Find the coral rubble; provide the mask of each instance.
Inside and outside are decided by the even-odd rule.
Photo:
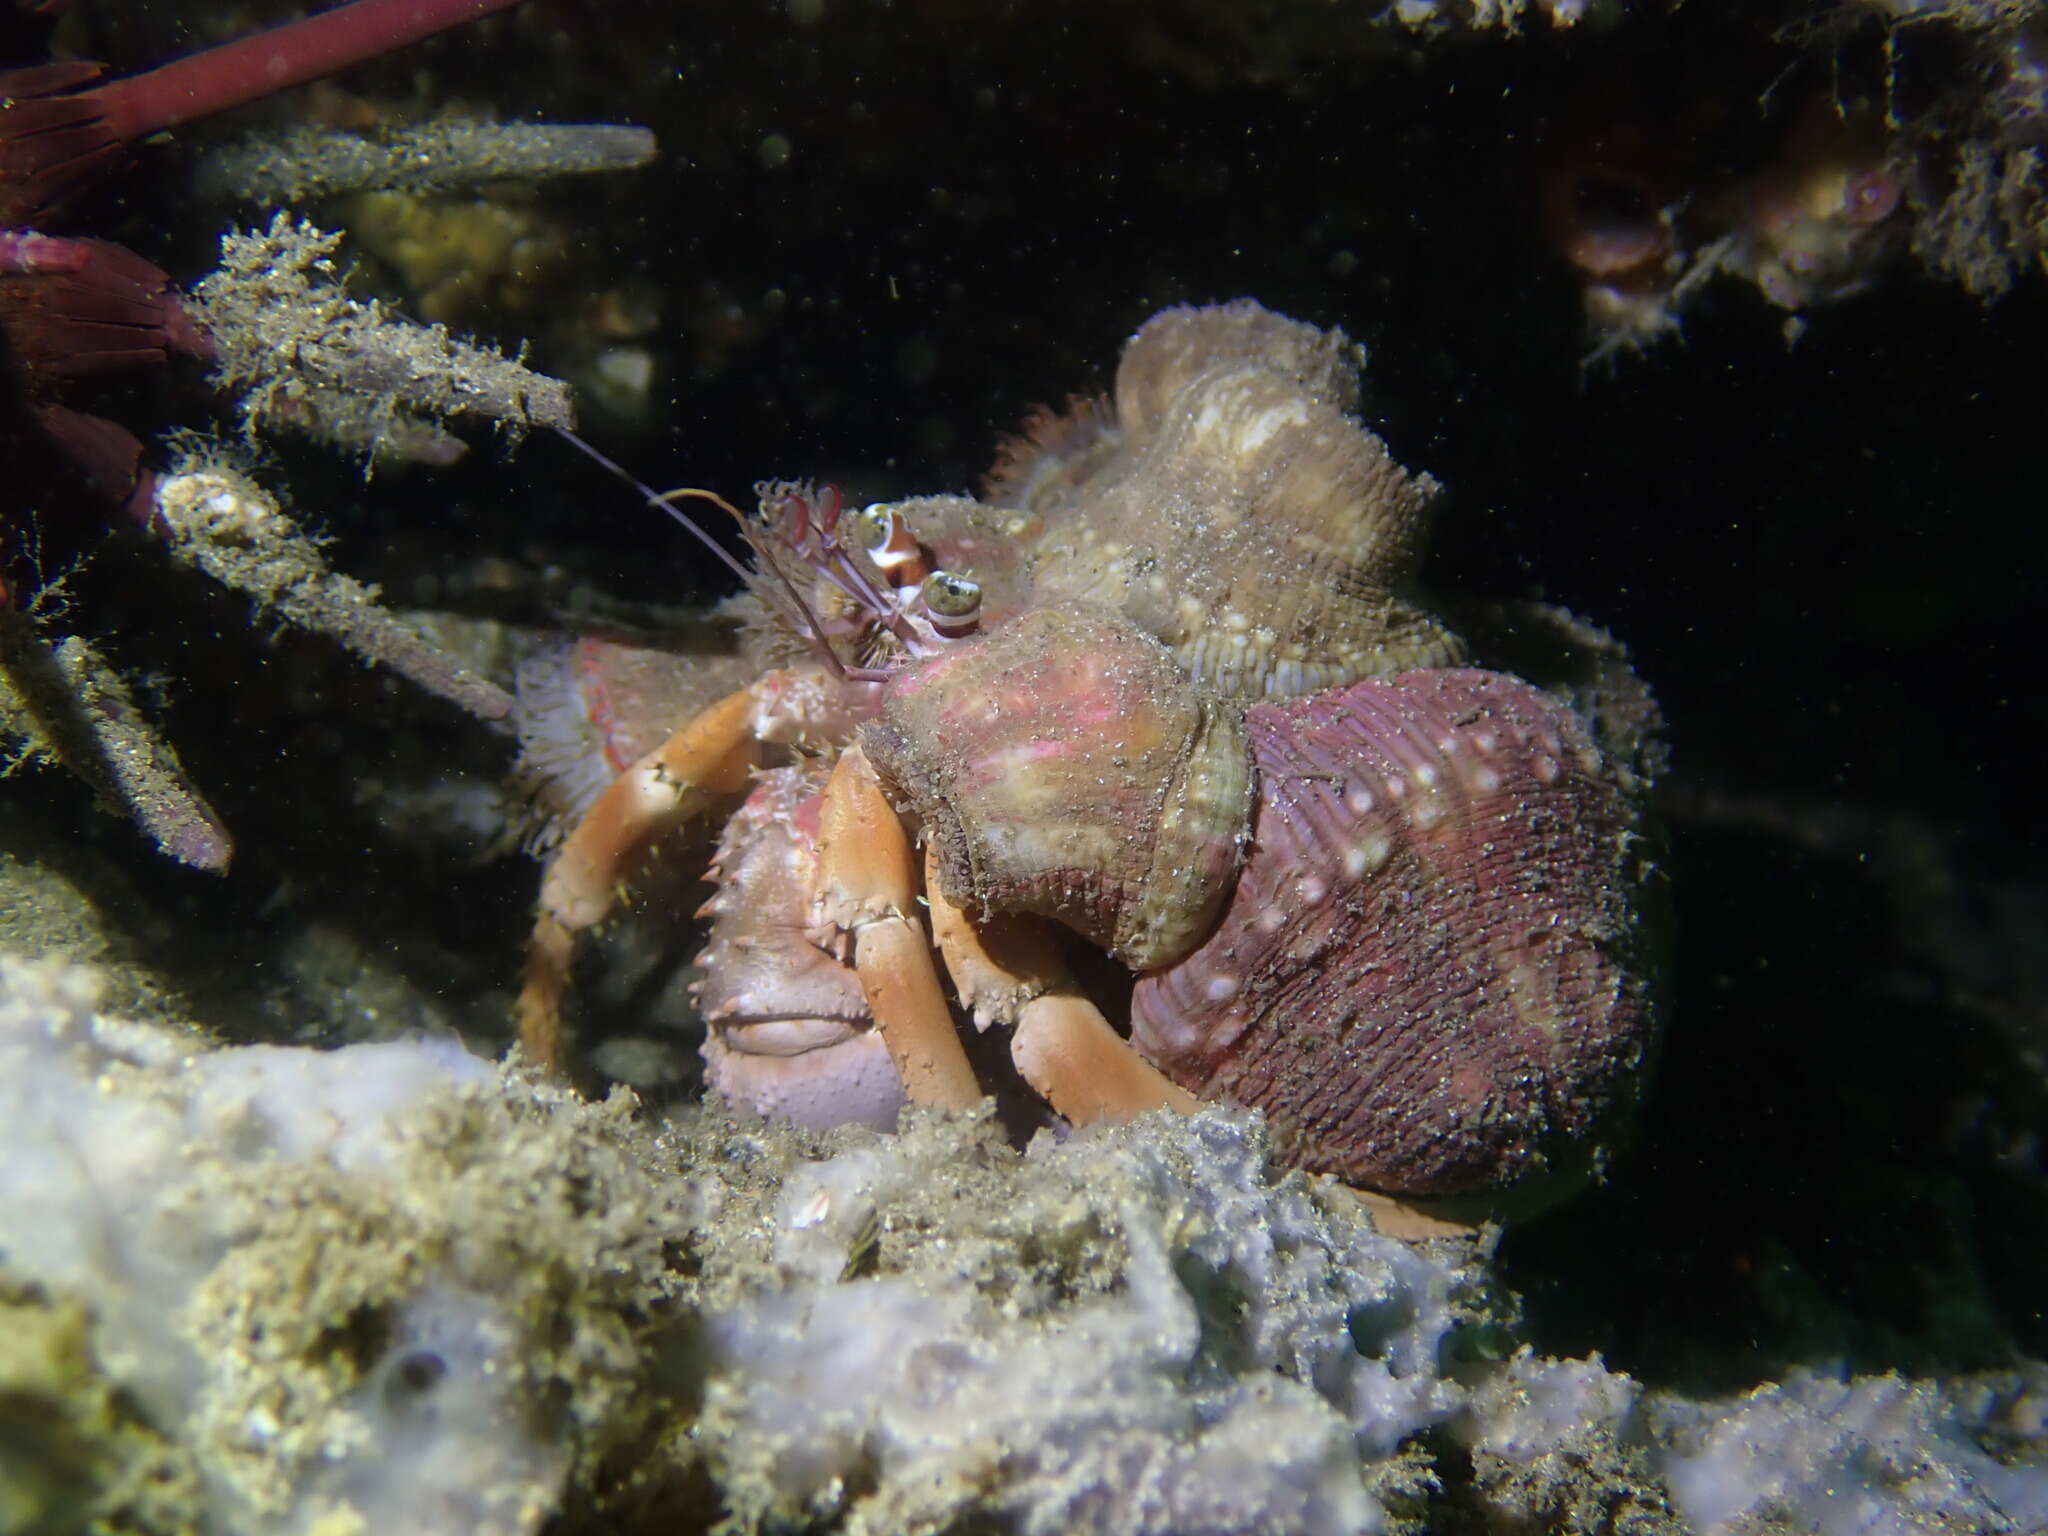
[[[132,1531],[537,1531],[552,1512],[614,1530],[955,1529],[989,1523],[1024,1532],[1424,1531],[1460,1502],[1490,1523],[1715,1535],[1770,1529],[2016,1531],[2048,1514],[2039,1379],[2009,1374],[1951,1388],[1801,1379],[1728,1405],[1650,1393],[1601,1365],[1512,1351],[1513,1304],[1491,1284],[1482,1245],[1387,1239],[1343,1190],[1270,1172],[1256,1122],[1218,1110],[1008,1148],[988,1115],[916,1117],[900,1137],[844,1129],[824,1139],[699,1111],[651,1122],[624,1095],[594,1106],[434,1038],[313,1051],[226,1046],[100,1013],[91,971],[8,960],[0,974],[0,1314],[10,1320],[1,1359],[0,1470],[13,1530],[54,1531],[79,1518]]]
[[[374,138],[357,134],[295,129],[275,141],[255,140],[217,149],[201,164],[194,181],[201,195],[263,207],[292,206],[347,193],[394,190],[420,195],[472,188],[492,182],[617,171],[647,165],[657,153],[653,136],[642,128],[608,125],[499,124],[455,118],[392,130]]]
[[[438,424],[452,417],[491,421],[514,433],[538,426],[567,427],[575,419],[567,387],[495,352],[454,338],[444,328],[419,326],[375,303],[350,299],[333,279],[339,238],[280,212],[264,230],[228,235],[222,242],[222,265],[195,288],[197,312],[215,341],[217,385],[239,396],[246,431],[294,430],[367,455],[447,463],[463,450]]]

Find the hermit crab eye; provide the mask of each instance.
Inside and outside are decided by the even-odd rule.
[[[859,509],[851,514],[857,537],[864,548],[872,552],[882,550],[889,542],[895,520],[891,508],[876,502]]]
[[[969,578],[941,570],[932,572],[924,580],[920,589],[924,604],[936,630],[942,635],[951,637],[968,633],[975,627],[981,601],[980,585]]]
[[[874,564],[899,591],[917,586],[930,568],[925,554],[907,521],[895,506],[875,502],[850,515],[857,535]]]

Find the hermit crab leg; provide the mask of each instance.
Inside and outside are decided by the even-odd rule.
[[[818,838],[816,919],[825,928],[852,936],[854,966],[873,1017],[912,1102],[964,1110],[984,1096],[960,1042],[939,981],[922,923],[915,916],[918,866],[908,837],[863,751],[853,746],[842,755],[826,788]]]
[[[1201,1107],[1201,1101],[1146,1062],[1074,985],[1044,922],[1028,914],[998,914],[977,925],[941,890],[936,846],[927,849],[925,889],[934,936],[963,1003],[974,1011],[977,1023],[1014,1022],[1010,1053],[1022,1076],[1062,1116],[1076,1125],[1103,1119],[1126,1119],[1164,1106],[1188,1114]]]
[[[1088,1000],[1073,991],[1046,994],[1025,1005],[1011,1039],[1011,1057],[1026,1080],[1068,1121],[1081,1125],[1100,1119],[1128,1119],[1160,1107],[1187,1114],[1202,1108],[1201,1100],[1167,1079],[1141,1057]]]
[[[1000,914],[976,924],[942,892],[936,847],[926,852],[926,895],[934,937],[963,1004],[972,1010],[978,1025],[1014,1021],[1011,1057],[1030,1085],[1072,1124],[1128,1119],[1161,1107],[1190,1115],[1203,1107],[1203,1101],[1167,1078],[1149,1062],[1073,986],[1049,929],[1031,914]],[[1330,1180],[1329,1185],[1364,1204],[1380,1231],[1409,1240],[1468,1235],[1475,1229],[1467,1222],[1430,1213],[1404,1201]]]
[[[752,722],[757,700],[753,689],[742,689],[713,704],[627,770],[602,793],[559,850],[544,879],[518,1007],[521,1045],[526,1056],[550,1072],[560,1070],[562,1050],[562,1000],[569,979],[575,935],[599,922],[609,910],[630,864],[657,835],[696,815],[716,798],[744,793],[761,756]]]

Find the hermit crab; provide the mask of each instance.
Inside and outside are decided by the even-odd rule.
[[[1473,610],[1455,629],[1425,601],[1416,579],[1435,482],[1404,471],[1355,417],[1361,352],[1348,340],[1243,302],[1160,313],[1128,342],[1110,399],[1043,414],[1003,454],[980,499],[941,495],[845,511],[834,492],[770,483],[750,519],[758,673],[626,768],[573,828],[546,871],[520,1008],[526,1052],[555,1066],[575,935],[602,919],[641,849],[680,820],[728,806],[700,992],[711,1080],[729,1099],[812,1122],[891,1121],[903,1101],[964,1107],[984,1094],[961,1029],[1004,1029],[1017,1077],[1071,1123],[1223,1100],[1264,1111],[1281,1157],[1423,1214],[1491,1214],[1550,1197],[1600,1162],[1639,1091],[1653,1031],[1653,862],[1640,820],[1653,708],[1612,641],[1552,610]],[[1550,688],[1475,664],[1475,645],[1548,677]]]

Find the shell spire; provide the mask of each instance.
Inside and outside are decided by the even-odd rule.
[[[1356,418],[1361,350],[1339,330],[1324,332],[1242,300],[1221,306],[1166,310],[1141,328],[1126,347],[1115,388],[1115,428],[1083,435],[1088,448],[1064,481],[1027,462],[1027,449],[1014,444],[999,489],[1026,488],[1047,523],[1035,560],[1038,601],[1081,600],[1115,608],[1164,643],[1195,679],[1230,697],[1295,696],[1368,676],[1462,661],[1464,647],[1422,604],[1416,579],[1438,483],[1405,470]],[[1061,436],[1040,427],[1035,435],[1055,453]]]

